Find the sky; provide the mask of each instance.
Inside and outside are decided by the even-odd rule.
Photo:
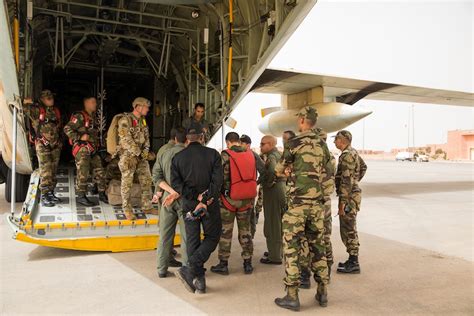
[[[474,71],[473,54],[473,4],[469,1],[350,1],[320,0],[270,64],[270,68],[287,69],[336,76],[474,93],[473,75]],[[346,128],[353,133],[353,145],[357,148],[389,151],[393,148],[443,143],[447,141],[447,131],[455,129],[474,129],[474,108],[368,100],[361,100],[355,105],[374,111],[368,117]],[[249,93],[231,115],[238,122],[234,131],[247,134],[253,139],[253,145],[257,148],[262,136],[257,126],[261,119],[260,108],[280,106],[280,95]],[[221,148],[221,137],[219,132],[210,145],[217,148]],[[233,130],[226,126],[225,133]]]

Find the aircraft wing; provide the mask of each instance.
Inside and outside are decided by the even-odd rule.
[[[316,87],[320,86],[324,87],[324,94],[325,98],[333,98],[334,101],[351,105],[364,98],[376,100],[408,102],[463,106],[474,106],[474,94],[460,91],[444,90],[379,82],[337,77],[318,74],[296,72],[274,69],[266,69],[253,86],[251,90],[253,92],[283,94],[292,94],[301,92]]]

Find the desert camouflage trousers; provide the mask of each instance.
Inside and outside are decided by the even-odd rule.
[[[283,216],[282,228],[283,232],[283,250],[285,261],[285,269],[286,275],[284,279],[285,286],[299,286],[300,282],[301,268],[301,262],[307,258],[311,259],[310,267],[314,275],[315,280],[320,284],[328,285],[328,268],[325,254],[324,235],[324,209],[322,203],[318,201],[306,201],[302,203],[295,204],[290,201],[288,210]],[[302,249],[304,240],[308,242],[309,256],[302,256]]]
[[[253,254],[253,242],[251,232],[251,219],[252,209],[248,209],[244,211],[233,212],[222,206],[220,210],[222,223],[222,233],[220,238],[218,254],[219,260],[228,261],[231,251],[232,237],[235,219],[237,219],[238,235],[238,239],[242,249],[241,255],[243,259],[251,259]]]
[[[331,238],[332,228],[331,203],[330,197],[325,198],[325,202],[323,206],[324,210],[324,236],[325,252],[327,261],[329,268],[333,263],[333,258]],[[310,264],[311,260],[310,255],[308,240],[304,238],[301,251],[300,258],[300,263],[301,271],[305,271],[309,272],[310,268]]]
[[[101,192],[106,190],[105,177],[105,173],[100,156],[96,154],[97,155],[91,155],[87,148],[88,147],[82,147],[77,153],[75,159],[76,167],[77,171],[76,184],[76,191],[78,192],[85,193],[87,189],[88,180],[91,170],[92,174],[93,183],[97,184],[97,187],[100,193]]]
[[[152,193],[152,178],[148,161],[141,158],[124,153],[120,157],[119,164],[118,164],[122,175],[121,182],[121,187],[122,207],[124,211],[132,211],[133,208],[131,204],[131,190],[135,173],[136,173],[140,184],[142,193],[141,198],[141,210],[150,210],[152,207],[151,203]]]
[[[340,226],[340,233],[342,241],[346,248],[346,250],[349,255],[358,256],[359,252],[359,240],[357,230],[357,215],[360,209],[361,199],[361,192],[352,192],[349,203],[350,211],[343,216],[339,216]]]
[[[39,142],[37,142],[35,146],[38,160],[39,164],[40,176],[40,189],[42,193],[53,192],[56,186],[57,182],[56,174],[60,158],[61,150],[62,146],[60,145],[51,148],[48,146],[46,146]]]

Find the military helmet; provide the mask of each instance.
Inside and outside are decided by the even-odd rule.
[[[352,135],[349,131],[345,130],[342,130],[340,131],[334,136],[335,138],[342,137],[349,141],[350,143],[352,140]]]
[[[52,92],[50,91],[52,90],[45,89],[40,92],[40,98],[53,98],[54,96]]]
[[[133,108],[134,108],[139,105],[142,105],[150,107],[151,105],[151,104],[149,100],[143,97],[139,97],[135,98],[132,104]]]
[[[311,120],[315,122],[317,121],[318,115],[317,111],[315,108],[308,106],[301,108],[299,112],[295,115],[299,117],[303,117],[306,119]]]

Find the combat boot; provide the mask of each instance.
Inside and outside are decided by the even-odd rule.
[[[285,297],[281,298],[276,298],[274,301],[277,306],[288,309],[295,311],[299,311],[300,307],[300,304],[298,296],[298,287],[296,286],[288,286],[287,289],[287,294]]]
[[[50,199],[55,203],[59,203],[63,201],[53,193],[55,192],[49,192],[48,194],[50,195]]]
[[[206,292],[206,280],[204,275],[202,276],[198,276],[195,278],[193,283],[197,293],[200,294],[205,294]]]
[[[223,275],[227,275],[229,274],[228,265],[228,261],[220,260],[219,264],[216,265],[211,267],[211,272],[217,273]]]
[[[45,207],[54,207],[55,205],[54,201],[53,201],[48,193],[45,193],[41,195],[41,205]]]
[[[315,296],[315,300],[318,302],[321,307],[327,307],[328,303],[327,292],[327,287],[323,284],[318,284],[317,292]]]
[[[304,268],[306,269],[302,269],[301,274],[300,280],[300,284],[299,288],[302,289],[310,289],[311,285],[310,279],[311,273],[309,270],[310,269]]]
[[[251,259],[244,259],[243,267],[244,269],[244,273],[247,274],[252,274],[253,272],[253,268]]]
[[[108,198],[105,192],[106,191],[103,191],[99,192],[99,200],[107,204],[109,203]]]
[[[83,192],[79,192],[78,194],[77,192],[77,197],[76,202],[82,205],[87,207],[94,206],[95,206],[95,204],[87,198],[86,194]]]
[[[197,290],[193,282],[194,278],[194,276],[190,269],[188,267],[184,266],[184,267],[179,268],[175,275],[182,282],[185,287],[189,292],[193,293]]]
[[[355,274],[359,274],[360,272],[360,266],[358,260],[358,256],[356,256],[350,255],[348,260],[342,267],[340,266],[338,267],[337,272],[342,273]]]
[[[169,267],[182,267],[182,263],[175,259],[176,258],[171,258],[169,261]]]

